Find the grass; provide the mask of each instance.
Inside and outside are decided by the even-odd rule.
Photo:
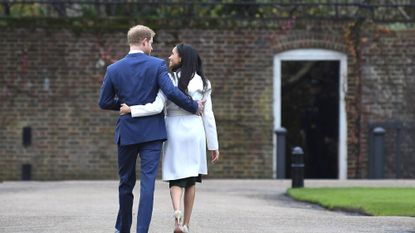
[[[369,215],[380,216],[408,216],[415,217],[415,188],[379,188],[357,187],[350,188],[302,188],[288,189],[288,194],[296,200],[314,203],[332,210],[338,209],[359,212]]]

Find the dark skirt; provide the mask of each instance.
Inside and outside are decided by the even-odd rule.
[[[190,177],[174,180],[170,180],[169,183],[169,188],[171,188],[173,186],[177,186],[183,188],[187,188],[193,186],[197,182],[201,183],[202,181],[202,177],[200,173],[198,176],[194,177]]]

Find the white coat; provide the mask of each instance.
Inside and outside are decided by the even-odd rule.
[[[180,179],[188,177],[195,177],[200,174],[205,175],[208,173],[207,168],[206,145],[209,150],[219,150],[215,118],[213,113],[211,97],[211,86],[209,81],[206,90],[203,89],[203,82],[200,76],[196,74],[188,83],[188,94],[195,100],[206,100],[204,111],[202,116],[197,116],[182,109],[166,98],[160,90],[155,102],[144,105],[140,105],[130,106],[132,117],[146,116],[160,113],[165,106],[165,117],[168,139],[165,143],[163,151],[162,176],[164,181]],[[170,76],[176,87],[178,84],[178,77],[180,73]]]

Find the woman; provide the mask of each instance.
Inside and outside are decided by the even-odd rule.
[[[205,77],[203,73],[202,64],[201,60],[195,49],[188,45],[180,44],[173,49],[169,59],[169,66],[172,71],[171,79],[176,86],[187,95],[195,100],[206,100],[205,107],[202,116],[192,114],[184,110],[165,98],[160,90],[155,102],[144,105],[127,106],[123,104],[120,110],[120,114],[126,114],[131,113],[132,117],[137,117],[161,113],[165,102],[166,123],[168,139],[165,144],[162,170],[163,172],[163,180],[169,181],[170,193],[174,210],[175,224],[174,233],[189,232],[189,224],[195,196],[195,182],[201,182],[201,175],[207,175],[206,140],[208,149],[211,153],[211,163],[216,162],[219,158],[218,142],[215,119],[212,109],[211,94],[211,84]],[[181,197],[184,188],[184,219],[181,210]]]

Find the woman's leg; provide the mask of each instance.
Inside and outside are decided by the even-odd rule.
[[[180,229],[180,223],[182,216],[180,209],[181,198],[182,194],[182,188],[178,186],[171,186],[170,189],[170,194],[174,211],[175,223],[175,232],[181,232]]]
[[[180,210],[180,206],[182,193],[182,188],[178,186],[171,186],[170,190],[170,194],[174,211],[179,210]]]
[[[189,225],[190,219],[192,212],[195,196],[195,185],[191,185],[193,186],[190,186],[185,189],[184,200],[184,220],[183,225]]]

